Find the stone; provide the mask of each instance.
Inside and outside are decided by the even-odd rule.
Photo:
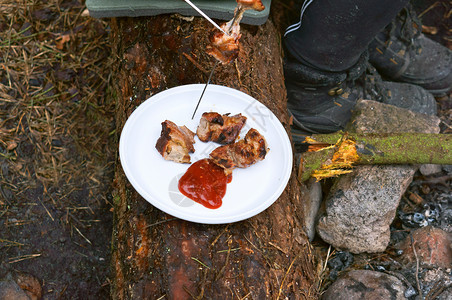
[[[404,294],[406,287],[399,279],[394,276],[385,273],[369,270],[354,270],[340,276],[326,291],[322,296],[321,300],[350,300],[367,299],[378,300],[395,299],[399,300],[406,299]]]
[[[327,265],[330,271],[329,275],[329,279],[333,281],[337,279],[338,274],[352,265],[354,261],[354,257],[350,252],[342,251],[337,251],[334,257],[330,258],[327,263]]]
[[[15,279],[16,282],[19,286],[27,295],[30,299],[31,300],[37,300],[41,299],[42,293],[42,288],[40,283],[38,279],[32,275],[26,273],[16,272],[15,277],[14,275]]]
[[[315,224],[317,220],[317,216],[320,206],[322,199],[322,190],[321,183],[317,181],[312,177],[306,184],[309,196],[305,198],[305,201],[303,201],[304,209],[304,223],[306,234],[308,237],[309,241],[313,241],[315,234]]]
[[[427,176],[439,173],[442,171],[442,166],[437,164],[424,164],[420,166],[419,170],[422,175]]]
[[[14,272],[7,273],[5,277],[0,281],[0,300],[37,300],[41,299],[42,295],[42,288],[40,283],[38,279],[32,275],[16,271]]]
[[[412,179],[418,166],[398,165],[383,166],[379,165],[355,167],[352,173],[343,175],[336,180],[325,200],[324,207],[321,211],[317,227],[318,234],[324,241],[341,250],[348,251],[356,254],[365,252],[370,253],[381,252],[385,250],[390,240],[390,225],[393,220],[401,198]],[[408,110],[370,100],[360,100],[357,104],[346,131],[362,133],[386,133],[409,132],[438,133],[440,121],[438,117],[414,113]]]
[[[381,252],[385,250],[390,240],[390,230],[389,226],[393,220],[401,197],[411,180],[415,171],[412,167],[386,166],[363,166],[352,173],[338,180],[332,189],[333,193],[329,195],[325,204],[325,212],[320,218],[316,229],[323,240],[338,249],[349,251],[356,254],[366,252],[370,253]]]
[[[30,300],[30,299],[27,295],[19,286],[14,280],[10,279],[7,279],[0,281],[0,299],[3,300]]]
[[[451,174],[452,174],[452,165],[442,165],[442,168],[446,173]]]
[[[441,213],[439,223],[437,226],[439,228],[450,234],[452,234],[452,207],[446,207]]]
[[[439,133],[440,129],[439,125],[441,121],[438,117],[430,115],[416,113],[405,109],[371,100],[359,100],[356,105],[351,120],[347,126],[346,131],[362,133],[369,132],[391,133],[404,132]]]
[[[431,226],[427,226],[416,230],[397,246],[398,249],[403,250],[403,254],[400,256],[400,260],[404,263],[412,263],[416,262],[416,256],[417,254],[420,264],[435,267],[448,268],[452,267],[452,234]],[[413,252],[413,242],[416,254]]]

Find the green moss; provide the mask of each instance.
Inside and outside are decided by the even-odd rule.
[[[382,134],[348,134],[341,132],[331,134],[312,135],[312,138],[318,142],[334,144],[345,136],[349,139],[356,141],[356,146],[359,157],[356,164],[452,164],[452,135],[442,134],[414,133]],[[299,172],[299,180],[304,181],[308,179],[315,170],[319,170],[326,161],[332,157],[331,149],[322,151],[304,153],[302,157],[303,161],[303,172]]]

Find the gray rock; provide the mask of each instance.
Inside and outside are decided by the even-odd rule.
[[[306,184],[308,191],[309,195],[303,203],[304,207],[304,218],[306,234],[311,242],[315,238],[315,225],[319,209],[322,199],[322,188],[320,183],[313,178],[311,178]]]
[[[400,280],[394,276],[379,272],[368,270],[355,270],[344,274],[329,287],[322,297],[323,300],[361,300],[363,299],[376,300],[398,299],[396,300],[407,299],[404,295],[406,288]]]
[[[4,278],[0,279],[0,300],[37,300],[42,298],[42,288],[40,283],[38,279],[32,275],[24,273],[17,271],[6,273]]]
[[[437,164],[424,164],[420,166],[419,170],[422,175],[426,176],[434,174],[439,173],[442,171],[442,166]]]
[[[407,166],[363,166],[337,181],[326,201],[325,213],[320,218],[317,226],[317,230],[322,239],[336,248],[349,251],[355,254],[365,252],[381,252],[385,250],[390,240],[390,230],[389,226],[393,220],[401,197],[414,175],[415,169]]]
[[[393,106],[370,100],[360,100],[355,107],[351,121],[347,125],[346,131],[362,133],[367,132],[393,133],[402,132],[412,132],[435,133],[439,133],[440,131],[439,125],[441,120],[438,117],[424,114],[415,113],[411,111]]]
[[[325,207],[322,211],[316,230],[322,239],[336,248],[354,253],[372,252],[380,252],[385,250],[390,240],[390,232],[389,227],[393,220],[401,198],[417,169],[417,166],[376,166],[356,166],[352,173],[344,175],[337,179],[325,200]],[[378,132],[382,133],[409,132],[439,133],[439,117],[417,114],[407,110],[369,100],[358,101],[354,114],[347,130],[351,132]]]
[[[452,174],[452,165],[442,165],[442,169],[449,174]]]

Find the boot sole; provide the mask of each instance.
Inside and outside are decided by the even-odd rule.
[[[97,18],[124,17],[154,16],[162,14],[177,13],[186,16],[200,16],[193,8],[183,1],[179,0],[130,0],[126,1],[122,0],[87,0],[86,5],[91,16]],[[228,21],[233,18],[236,1],[226,0],[208,1],[192,0],[194,4],[211,18]],[[270,10],[271,0],[261,0],[266,9],[260,12],[253,10],[247,10],[245,13],[241,23],[253,25],[262,25],[267,21]]]

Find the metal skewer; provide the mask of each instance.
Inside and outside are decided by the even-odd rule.
[[[200,104],[201,100],[202,99],[207,87],[208,86],[210,82],[214,72],[219,62],[220,61],[216,60],[214,65],[210,73],[206,84],[205,85],[201,95],[198,101],[195,109],[193,113],[192,118],[193,119],[195,115]]]
[[[196,113],[202,99],[207,87],[208,86],[210,82],[214,72],[219,62],[219,60],[216,60],[214,66],[213,66],[203,90],[193,113],[192,118],[193,119]],[[228,28],[228,32],[230,32],[232,28],[233,27],[239,13],[235,13],[233,19],[232,19],[230,27]],[[225,33],[228,35],[229,35],[229,33]],[[222,32],[224,32],[223,29]],[[187,1],[189,0],[185,0]]]

